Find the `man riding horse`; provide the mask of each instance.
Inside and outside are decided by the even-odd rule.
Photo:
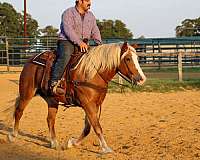
[[[113,150],[108,146],[104,137],[102,128],[99,121],[101,113],[101,107],[106,95],[108,88],[108,84],[118,72],[123,77],[132,84],[141,85],[147,80],[139,64],[136,50],[126,42],[122,44],[118,43],[108,44],[103,44],[92,48],[85,54],[72,54],[73,57],[67,66],[70,56],[73,52],[77,53],[77,45],[82,52],[86,52],[88,48],[87,44],[83,40],[84,38],[95,39],[99,45],[101,42],[101,37],[94,15],[88,11],[91,4],[91,0],[76,0],[76,6],[68,9],[64,13],[62,17],[61,32],[59,35],[58,48],[58,55],[57,60],[53,68],[50,84],[52,94],[46,94],[47,88],[48,88],[47,84],[49,77],[50,68],[52,64],[54,57],[53,51],[49,51],[33,56],[24,66],[19,78],[19,95],[16,99],[14,108],[8,109],[9,112],[13,110],[14,120],[13,130],[8,135],[8,139],[12,142],[18,136],[20,120],[23,114],[23,111],[34,96],[39,95],[48,103],[48,111],[47,120],[50,136],[50,144],[51,148],[59,149],[60,147],[56,137],[55,126],[56,113],[58,112],[59,102],[64,103],[64,106],[70,105],[73,103],[83,109],[85,113],[85,124],[81,134],[78,138],[70,138],[67,144],[68,148],[80,145],[84,139],[88,136],[92,126],[98,138],[102,149],[102,153],[109,153]],[[45,67],[39,63],[35,63],[35,61],[41,54],[46,62]],[[77,55],[82,55],[81,62],[77,65],[72,60]],[[72,103],[68,99],[65,95],[66,90],[72,91]],[[70,85],[74,86],[70,90],[65,81],[60,79],[69,80],[67,75],[70,75]],[[68,74],[68,66],[73,64],[76,65]],[[62,92],[63,85],[64,87]]]
[[[102,41],[101,38],[100,32],[97,26],[95,17],[91,11],[89,11],[91,4],[91,0],[76,0],[75,3],[75,7],[68,8],[62,15],[62,18],[60,28],[59,38],[57,46],[57,59],[55,63],[52,68],[52,71],[50,83],[50,90],[53,95],[60,94],[64,94],[65,92],[60,86],[59,84],[61,80],[62,76],[69,61],[71,55],[74,51],[75,47],[76,46],[80,47],[80,51],[83,52],[87,52],[88,48],[88,47],[87,43],[82,40],[87,39],[93,39],[97,44],[101,44]]]

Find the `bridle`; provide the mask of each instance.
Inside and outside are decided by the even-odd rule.
[[[138,81],[134,78],[134,77],[129,67],[128,66],[127,61],[126,63],[125,57],[123,60],[125,64],[128,71],[128,74],[132,76],[131,77],[132,79],[129,78],[120,72],[118,68],[117,69],[117,74],[132,85],[133,86],[137,84],[136,82]],[[108,81],[104,79],[102,75],[100,75],[102,74],[97,71],[99,70],[95,68],[95,69],[97,72],[97,73],[106,84],[108,83]],[[125,87],[129,87],[130,86],[126,85],[116,82],[112,80],[109,82],[111,82],[118,85]],[[94,63],[93,65],[95,66]]]
[[[138,84],[136,83],[137,81],[134,77],[125,59],[125,57],[123,60],[125,64],[128,71],[128,74],[131,75],[131,79],[124,75],[119,71],[119,69],[117,69],[118,71],[117,72],[120,76],[121,77],[128,82],[131,83],[132,86]]]
[[[131,77],[132,79],[129,78],[123,74],[119,71],[119,68],[116,69],[118,75],[128,82],[133,86],[137,84],[136,82],[138,81],[134,78],[134,77],[129,67],[128,66],[127,61],[126,63],[125,57],[123,60],[125,64],[128,71],[128,74],[132,76]],[[100,87],[96,85],[93,85],[87,82],[84,82],[76,80],[72,82],[75,84],[73,85],[78,86],[85,86],[90,87],[94,89],[100,90],[104,91],[103,90],[107,89],[107,87],[105,88]],[[97,68],[96,68],[94,64],[93,64],[96,71],[99,76],[105,83],[106,84],[108,84],[108,81],[105,79],[104,78]],[[122,84],[114,81],[112,80],[110,81],[109,82],[119,85],[123,87],[128,87],[129,89],[129,85]]]

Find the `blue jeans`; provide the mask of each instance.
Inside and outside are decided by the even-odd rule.
[[[71,54],[74,52],[74,45],[70,42],[66,40],[59,40],[57,46],[57,57],[56,61],[53,66],[52,68],[51,79],[51,83],[56,82],[61,79],[63,75],[67,65],[70,59]]]

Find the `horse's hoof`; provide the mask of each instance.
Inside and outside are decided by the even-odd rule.
[[[51,141],[50,144],[50,148],[57,150],[61,149],[59,147],[59,142],[58,144],[57,140],[53,141]]]
[[[67,148],[71,148],[77,146],[78,146],[77,141],[78,140],[74,138],[70,138],[68,141]]]
[[[14,136],[13,138],[12,134],[8,134],[7,137],[8,141],[10,142],[14,142]]]
[[[14,141],[17,136],[17,134],[14,135],[13,133],[9,133],[7,136],[8,141],[10,142],[14,142]]]
[[[102,154],[114,153],[113,152],[113,150],[111,148],[107,147],[108,148],[103,148]]]

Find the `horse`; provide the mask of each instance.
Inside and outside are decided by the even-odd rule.
[[[117,73],[119,73],[133,84],[140,85],[144,84],[146,78],[138,62],[137,57],[136,50],[131,46],[127,43],[114,43],[112,44],[104,44],[91,48],[88,53],[84,54],[78,63],[70,71],[70,80],[74,86],[74,96],[78,106],[84,110],[85,114],[85,125],[81,134],[78,139],[70,138],[67,144],[68,148],[73,147],[80,145],[83,139],[89,135],[92,126],[99,140],[102,151],[102,153],[109,153],[113,151],[107,144],[104,138],[102,129],[99,120],[100,116],[99,112],[102,104],[107,92],[108,84]],[[38,93],[47,102],[48,106],[48,112],[47,121],[50,134],[50,144],[51,148],[58,149],[59,144],[56,138],[56,133],[54,128],[57,111],[60,103],[54,95],[43,94],[41,86],[42,81],[42,77],[44,73],[44,67],[40,65],[32,63],[30,60],[24,66],[22,71],[20,75],[19,84],[19,95],[16,99],[15,105],[15,109],[13,115],[14,119],[14,123],[12,131],[8,134],[8,138],[12,143],[17,136],[19,128],[19,123],[22,116],[25,108],[31,99]]]

